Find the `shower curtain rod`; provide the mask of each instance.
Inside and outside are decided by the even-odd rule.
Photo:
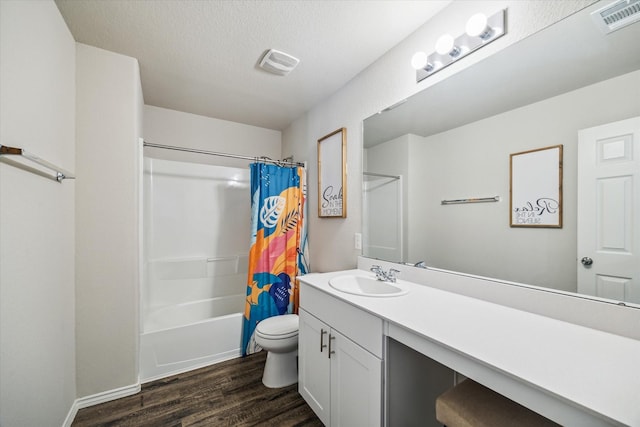
[[[255,157],[218,152],[173,146],[168,145],[156,144],[144,141],[142,146],[164,149],[194,153],[211,155],[224,157],[245,160],[252,160],[257,162],[270,163],[282,166],[296,166],[305,167],[304,163],[285,160],[274,160],[264,156]]]
[[[386,178],[390,178],[396,180],[400,179],[402,177],[398,175],[390,175],[377,173],[369,172],[363,172],[363,175],[370,176]]]

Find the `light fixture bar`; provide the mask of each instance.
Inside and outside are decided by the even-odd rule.
[[[484,17],[480,18],[480,15],[474,15],[470,20],[467,26],[467,32],[466,32],[452,40],[450,35],[445,35],[438,39],[436,46],[436,51],[427,56],[425,62],[422,55],[422,60],[415,60],[421,53],[416,54],[412,62],[416,71],[416,82],[419,82],[484,46],[503,36],[506,32],[505,19],[505,8],[486,19],[486,24],[485,28],[478,28],[479,23],[484,23]],[[416,68],[416,63],[421,64]]]

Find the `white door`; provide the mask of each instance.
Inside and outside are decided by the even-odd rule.
[[[578,158],[578,206],[577,210],[578,244],[578,292],[620,301],[640,303],[640,117],[625,120],[579,131]]]
[[[336,331],[332,329],[331,334],[331,427],[373,427],[381,425],[382,383],[382,364],[381,360]]]
[[[320,419],[326,425],[330,425],[330,361],[328,354],[329,327],[325,324],[301,308],[299,314],[299,349],[298,360],[299,380],[298,391]]]

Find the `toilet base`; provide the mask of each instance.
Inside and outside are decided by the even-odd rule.
[[[263,373],[262,381],[265,386],[269,388],[279,388],[288,386],[298,382],[297,357],[298,353],[297,349],[293,351],[285,353],[275,353],[269,350]]]

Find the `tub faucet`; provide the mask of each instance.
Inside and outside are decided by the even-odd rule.
[[[401,272],[400,271],[392,268],[387,272],[384,271],[380,265],[374,265],[369,269],[376,274],[376,279],[380,281],[386,281],[394,283],[396,282],[396,274]]]
[[[414,264],[415,267],[424,268],[426,269],[427,267],[425,261],[420,261]]]

